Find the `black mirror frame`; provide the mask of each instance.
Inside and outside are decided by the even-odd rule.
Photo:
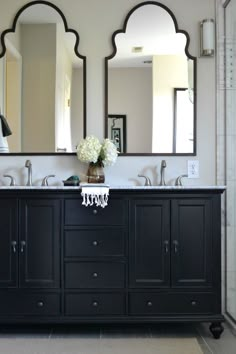
[[[78,32],[73,29],[69,28],[65,16],[61,10],[57,6],[50,2],[42,0],[37,0],[28,3],[19,9],[14,18],[11,28],[4,30],[1,35],[0,39],[2,47],[2,52],[0,52],[0,59],[4,56],[6,52],[5,37],[8,33],[13,33],[15,32],[18,19],[22,12],[31,6],[40,4],[48,6],[54,9],[62,18],[66,34],[67,33],[73,33],[75,36],[75,42],[74,49],[75,53],[79,58],[83,60],[83,136],[86,137],[86,118],[87,114],[86,103],[86,56],[81,55],[78,51],[79,41],[80,40]],[[63,155],[77,155],[73,152],[71,153],[61,152],[45,153],[36,152],[38,153],[22,152],[20,153],[0,153],[0,156],[23,155],[50,155],[48,156],[54,155],[58,156]]]
[[[196,135],[196,126],[197,108],[196,110],[197,104],[197,97],[196,93],[197,89],[197,58],[191,55],[188,50],[190,42],[190,37],[188,33],[184,30],[179,29],[177,21],[172,11],[166,6],[158,2],[154,1],[147,1],[139,4],[133,7],[128,13],[124,21],[123,28],[115,31],[112,35],[112,41],[113,51],[111,55],[105,57],[105,118],[105,129],[104,127],[105,135],[105,139],[108,135],[108,114],[109,116],[108,107],[108,61],[116,55],[117,51],[115,40],[116,35],[121,33],[125,33],[129,19],[135,10],[143,6],[148,5],[155,5],[160,7],[167,11],[172,18],[175,28],[176,33],[181,33],[185,35],[186,39],[185,54],[189,59],[193,60],[194,66],[194,73],[193,71],[194,79],[194,91],[193,95],[194,101],[194,130],[193,134],[194,142],[194,146],[193,153],[120,153],[119,156],[153,156],[151,155],[158,156],[196,156],[197,151],[196,144],[197,146]]]

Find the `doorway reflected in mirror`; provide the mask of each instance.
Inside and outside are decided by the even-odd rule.
[[[127,117],[127,142],[125,154],[132,155],[196,155],[196,58],[189,54],[188,50],[190,39],[188,33],[179,29],[174,14],[164,5],[151,1],[147,1],[136,6],[129,12],[124,22],[123,28],[114,32],[112,37],[113,53],[105,59],[105,137],[110,135],[110,115],[122,111]],[[183,124],[178,123],[178,130],[175,125],[175,98],[174,91],[176,87],[185,89],[187,86],[191,105],[187,101],[186,111],[189,116],[188,122],[191,121],[190,133],[191,137],[191,143],[179,142],[185,133],[181,131]]]
[[[3,112],[7,117],[12,129],[12,136],[8,138],[9,153],[38,154],[71,153],[76,151],[76,144],[86,135],[85,106],[85,73],[86,67],[85,62],[86,58],[78,53],[79,36],[77,32],[68,28],[64,14],[55,5],[48,2],[34,1],[23,6],[17,13],[14,19],[12,27],[2,32],[1,39],[3,50],[0,54],[0,69],[1,75],[0,102]]]

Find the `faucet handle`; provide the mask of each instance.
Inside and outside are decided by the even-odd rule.
[[[150,178],[144,175],[142,175],[138,174],[138,177],[142,177],[145,178],[145,184],[143,185],[147,186],[151,186],[151,183]]]
[[[13,176],[6,174],[5,174],[2,176],[10,178],[10,186],[15,186],[16,184],[15,178]]]
[[[47,175],[47,176],[43,178],[42,183],[41,185],[44,186],[48,186],[48,178],[53,177],[55,177],[55,175]]]
[[[176,178],[175,185],[178,186],[182,186],[182,178],[184,177],[188,177],[188,175],[187,174],[183,174],[181,175]]]

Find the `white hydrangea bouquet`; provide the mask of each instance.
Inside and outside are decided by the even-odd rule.
[[[103,183],[105,180],[103,169],[104,166],[114,165],[117,159],[118,153],[117,149],[114,143],[109,139],[104,139],[102,143],[100,143],[99,139],[92,135],[88,136],[79,143],[76,150],[77,156],[80,161],[83,162],[89,163],[88,178],[88,183]]]

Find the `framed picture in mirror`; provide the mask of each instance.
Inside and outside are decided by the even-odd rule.
[[[108,117],[108,137],[115,145],[120,153],[125,153],[126,151],[126,115],[116,114],[109,114]]]

